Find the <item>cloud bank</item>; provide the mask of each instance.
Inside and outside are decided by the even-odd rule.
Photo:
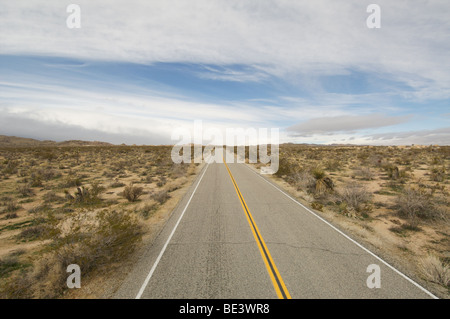
[[[417,1],[377,1],[381,8],[382,29],[367,29],[367,4],[358,0],[274,1],[203,0],[175,1],[113,0],[77,1],[81,8],[81,29],[66,28],[66,3],[56,0],[36,0],[32,2],[18,1],[1,1],[0,20],[0,62],[7,61],[6,56],[21,57],[40,56],[50,61],[43,67],[22,68],[18,65],[0,64],[0,107],[4,132],[17,131],[11,123],[26,130],[30,124],[43,136],[57,127],[82,136],[87,132],[110,141],[121,141],[120,135],[140,142],[143,136],[164,144],[174,127],[192,125],[193,119],[200,119],[218,127],[287,127],[283,136],[289,141],[329,143],[351,141],[358,143],[410,143],[415,139],[428,143],[448,143],[446,128],[449,124],[448,109],[450,98],[450,22],[448,15],[450,4],[447,0]],[[126,76],[127,68],[115,68],[117,63],[146,66],[169,65],[180,69],[162,84],[168,73],[155,73],[152,80],[138,72],[131,77],[133,83],[117,80]],[[191,75],[182,82],[183,72]],[[191,81],[198,86],[185,84]]]
[[[341,116],[316,118],[297,124],[287,128],[287,132],[291,132],[295,136],[299,136],[306,137],[315,134],[331,134],[339,132],[351,132],[361,130],[390,126],[408,121],[412,116],[388,116],[380,114],[368,114],[370,115],[350,116]]]

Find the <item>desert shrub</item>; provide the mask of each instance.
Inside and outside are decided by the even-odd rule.
[[[345,209],[349,208],[353,209],[357,212],[362,212],[363,208],[367,208],[366,204],[370,202],[371,198],[371,194],[366,190],[364,186],[354,183],[352,183],[345,186],[338,191],[336,195],[340,203],[345,203]]]
[[[22,197],[30,197],[34,195],[34,193],[33,191],[28,184],[24,184],[17,187],[17,191],[21,196]]]
[[[442,158],[438,156],[433,156],[432,161],[431,159],[431,164],[432,166],[436,165],[440,165],[444,163],[442,162],[444,162]]]
[[[314,177],[310,172],[306,170],[302,170],[302,171],[297,173],[292,176],[293,183],[297,186],[297,189],[302,189],[306,191],[310,191],[314,189],[315,187],[315,181],[316,181]]]
[[[324,170],[319,167],[314,167],[311,172],[311,173],[316,180],[320,180],[324,178],[325,176],[326,175]]]
[[[373,180],[374,176],[374,175],[370,168],[368,167],[359,167],[361,168],[357,168],[354,172],[355,176],[357,176],[363,179],[364,180]]]
[[[110,185],[111,188],[116,188],[125,186],[126,185],[118,180],[120,179],[114,179],[116,180],[112,183]]]
[[[95,270],[108,264],[122,260],[132,253],[143,236],[142,226],[134,214],[122,211],[103,210],[95,215],[90,223],[86,223],[86,212],[73,213],[69,232],[65,235],[57,222],[49,223],[53,228],[53,236],[54,240],[49,251],[34,262],[32,269],[11,278],[7,281],[2,282],[0,289],[0,298],[58,298],[67,288],[66,284],[67,274],[66,269],[68,265],[73,264],[79,265],[84,276],[85,277]]]
[[[147,218],[153,214],[158,208],[159,207],[157,203],[152,203],[154,204],[147,204],[138,211],[144,218]]]
[[[63,175],[59,172],[54,170],[54,169],[48,168],[50,169],[43,169],[39,171],[39,175],[46,181],[48,181],[55,178],[61,177]]]
[[[39,173],[33,172],[31,175],[31,181],[30,186],[33,187],[42,187],[43,185],[42,181],[42,177]]]
[[[47,203],[43,203],[43,204],[33,207],[28,210],[28,213],[33,214],[41,213],[42,212],[49,211],[51,210],[51,206]]]
[[[64,187],[78,187],[82,185],[82,181],[81,178],[72,173],[69,173],[64,179],[64,180],[61,186]]]
[[[427,218],[432,219],[443,218],[443,212],[435,206],[431,193],[420,187],[416,188],[410,187],[404,189],[402,193],[396,198],[396,205],[397,211],[400,215],[414,220],[417,218]]]
[[[444,182],[446,178],[446,173],[444,165],[439,167],[432,167],[430,171],[430,179],[433,181],[440,182]]]
[[[151,198],[158,202],[158,203],[162,205],[163,204],[171,197],[169,193],[168,192],[163,190],[163,191],[158,192],[151,195]]]
[[[38,225],[30,227],[29,227],[22,230],[16,237],[20,240],[29,241],[38,239],[46,236],[48,232],[48,230],[47,226],[43,225]]]
[[[18,169],[17,176],[20,177],[24,177],[28,176],[29,172],[29,171],[24,169],[20,169],[19,171]]]
[[[117,174],[116,172],[110,171],[105,170],[102,175],[106,177],[111,178],[115,177]]]
[[[91,187],[90,190],[91,196],[95,197],[96,199],[103,191],[104,193],[105,188],[97,181],[95,181],[91,183]]]
[[[15,200],[12,199],[7,201],[4,203],[5,209],[4,207],[3,213],[11,213],[15,212],[21,208],[17,203]]]
[[[334,184],[330,177],[327,177],[325,172],[322,168],[318,167],[316,167],[312,169],[311,173],[315,180],[314,186],[311,184],[308,190],[309,190],[310,193],[314,194],[314,196],[319,197],[325,195],[325,194],[334,190]]]
[[[137,201],[139,197],[143,194],[143,189],[142,187],[134,186],[131,182],[129,185],[124,188],[123,195],[129,202],[133,202]]]
[[[17,256],[7,256],[0,259],[0,278],[2,278],[6,277],[13,271],[20,268],[22,265],[19,261]]]
[[[332,158],[333,159],[329,159],[324,162],[324,168],[328,171],[335,171],[340,169],[342,165],[340,160]]]
[[[278,170],[275,174],[276,176],[281,177],[285,175],[289,175],[288,176],[292,174],[292,163],[287,159],[283,157],[282,156],[279,160],[279,165]]]
[[[185,176],[187,171],[188,165],[183,163],[179,163],[181,164],[174,164],[172,165],[172,169],[170,173],[170,177],[174,179],[181,178],[179,177]]]
[[[48,160],[49,162],[57,158],[57,156],[50,150],[39,150],[36,155],[38,155],[40,158]]]
[[[152,175],[147,174],[147,176],[146,174],[144,179],[143,177],[143,181],[146,183],[153,183],[154,181],[154,179]]]
[[[389,230],[395,233],[397,233],[401,235],[403,235],[405,231],[411,231],[415,232],[423,230],[421,228],[417,226],[417,223],[406,223],[399,226],[394,226],[389,228]]]
[[[430,254],[421,260],[419,264],[419,268],[427,280],[440,284],[448,288],[450,287],[450,267],[447,263],[443,263],[436,255]]]
[[[321,203],[317,202],[312,202],[311,205],[312,208],[319,211],[323,211],[323,205]]]
[[[7,175],[12,174],[16,174],[18,170],[19,162],[15,160],[8,160],[5,167],[3,169],[3,173]]]
[[[105,190],[98,182],[91,183],[91,188],[86,187],[82,186],[81,187],[77,187],[77,191],[75,192],[73,197],[67,190],[64,191],[66,199],[76,204],[83,205],[96,205],[101,203],[101,198],[100,200],[99,194]]]
[[[166,178],[163,176],[161,176],[158,181],[157,184],[158,187],[163,187],[167,182]]]
[[[399,179],[400,175],[400,171],[398,167],[392,164],[385,166],[385,169],[389,178],[393,180],[395,180]]]
[[[43,195],[44,204],[45,203],[52,203],[52,202],[56,203],[60,203],[64,202],[64,198],[60,196],[58,196],[54,191],[50,191]]]
[[[111,165],[111,169],[114,171],[119,172],[124,170],[125,168],[129,166],[129,163],[125,160],[119,160],[121,161],[113,162]]]
[[[5,219],[13,219],[18,217],[17,213],[9,213],[5,215]]]

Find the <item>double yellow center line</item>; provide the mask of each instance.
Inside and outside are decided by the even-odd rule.
[[[234,178],[228,166],[224,160],[225,165],[229,174],[242,206],[245,213],[254,237],[256,241],[260,251],[263,260],[265,264],[270,277],[278,297],[281,299],[292,299],[275,264],[263,239],[249,210]]]

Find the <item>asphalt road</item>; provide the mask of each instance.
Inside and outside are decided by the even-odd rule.
[[[152,245],[147,249],[116,294],[116,298],[314,298],[433,298],[433,295],[341,232],[304,207],[244,164],[207,164]],[[378,265],[380,288],[369,288],[367,284],[368,277],[372,275],[370,283],[378,283],[373,280],[374,273],[366,271],[369,265]]]

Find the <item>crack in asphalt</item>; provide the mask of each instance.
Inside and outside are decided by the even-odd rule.
[[[281,242],[273,242],[267,241],[266,244],[270,244],[281,245],[292,247],[297,249],[301,249],[318,250],[328,252],[334,254],[342,255],[357,256],[364,256],[364,254],[362,253],[348,253],[344,252],[334,251],[330,249],[323,248],[311,246],[300,246],[298,245]]]
[[[223,241],[207,241],[203,242],[173,242],[168,245],[184,245],[199,244],[203,244],[207,245],[214,244],[229,244],[233,245],[244,244],[254,244],[254,241],[237,242]]]
[[[270,244],[288,246],[297,249],[317,250],[326,252],[339,255],[358,256],[364,256],[364,253],[351,253],[335,251],[330,249],[323,248],[311,246],[301,246],[282,242],[278,242],[266,241],[266,244]],[[208,245],[214,244],[237,245],[241,245],[254,244],[254,241],[237,242],[227,241],[206,241],[202,242],[173,242],[168,245],[178,246],[189,245]]]

